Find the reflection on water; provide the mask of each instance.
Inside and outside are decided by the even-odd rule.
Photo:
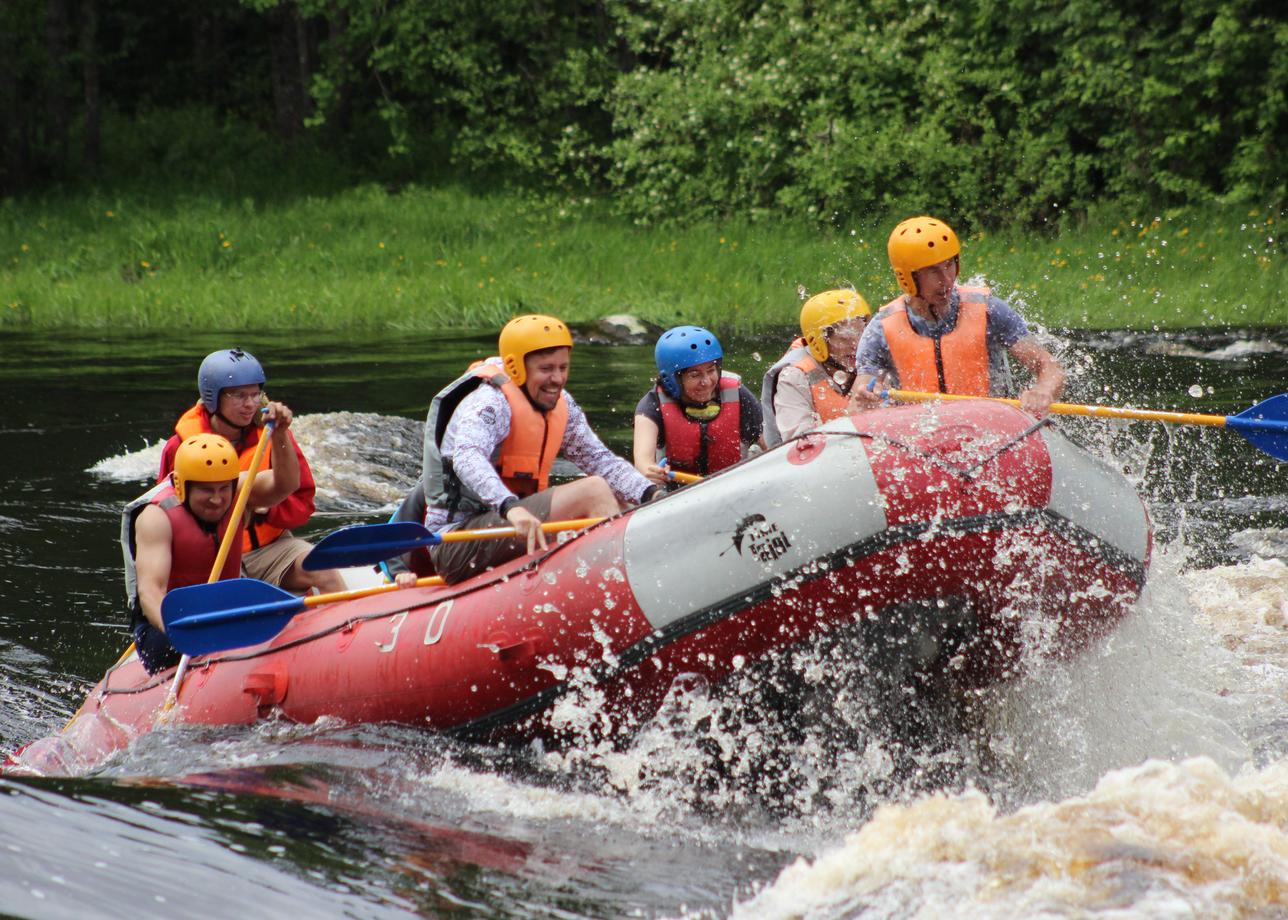
[[[1079,915],[1274,915],[1288,899],[1288,566],[1288,482],[1280,465],[1225,431],[1067,418],[1060,426],[1125,471],[1147,501],[1158,528],[1153,577],[1136,615],[1103,644],[1075,661],[1045,663],[1014,683],[917,719],[950,721],[953,732],[902,732],[914,710],[874,699],[859,660],[824,645],[800,651],[784,675],[749,673],[732,688],[678,685],[660,716],[627,747],[591,744],[563,751],[466,747],[397,727],[321,725],[154,732],[88,780],[0,780],[0,814],[8,843],[0,852],[0,905],[19,916],[112,916],[123,903],[137,916],[172,916],[182,903],[248,914],[534,916],[704,915],[846,917]],[[191,401],[196,362],[210,349],[240,343],[265,361],[271,393],[297,410],[297,434],[319,483],[319,513],[307,533],[383,516],[419,472],[421,420],[433,391],[490,346],[490,338],[331,341],[298,336],[94,337],[0,332],[0,450],[9,474],[0,487],[0,742],[9,748],[58,729],[125,644],[116,513],[154,474],[161,440]],[[1053,342],[1075,378],[1068,400],[1232,414],[1278,391],[1288,360],[1285,342],[1258,332],[1160,337],[1106,332]],[[570,387],[612,448],[627,452],[632,407],[649,382],[649,347],[578,347]],[[819,690],[797,714],[747,706],[773,695],[773,681],[817,673]],[[731,368],[755,382],[781,349],[771,340],[727,343]]]

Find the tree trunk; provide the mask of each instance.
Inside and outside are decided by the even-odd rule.
[[[45,40],[48,65],[48,78],[46,83],[47,145],[54,159],[61,164],[66,158],[70,125],[71,102],[66,78],[69,49],[69,27],[68,0],[46,0]]]
[[[350,76],[350,68],[351,58],[348,45],[349,20],[347,11],[342,4],[334,2],[330,4],[330,14],[328,18],[329,42],[334,49],[338,60],[336,72],[339,76],[334,103],[334,108],[327,118],[333,136],[346,136],[351,128],[353,103],[353,86]]]
[[[82,73],[85,108],[83,160],[85,167],[91,171],[97,171],[101,160],[101,141],[100,76],[98,50],[98,0],[82,0],[79,43],[82,60]]]
[[[20,97],[18,72],[18,52],[13,37],[0,31],[0,149],[3,153],[3,159],[0,163],[0,195],[10,195],[22,190],[30,179],[28,167],[30,140],[28,125],[30,110]]]
[[[268,16],[271,32],[271,70],[277,132],[280,137],[288,141],[296,139],[302,130],[304,119],[309,112],[309,100],[307,85],[311,73],[308,37],[305,25],[300,18],[298,8],[294,2],[287,0],[270,10]]]

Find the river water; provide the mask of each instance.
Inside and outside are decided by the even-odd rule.
[[[0,914],[39,917],[218,915],[534,917],[1288,917],[1288,472],[1234,434],[1218,430],[1070,419],[1058,423],[1094,453],[1122,467],[1145,499],[1157,527],[1151,580],[1133,615],[1107,640],[1072,662],[1046,662],[978,701],[975,718],[953,738],[920,739],[863,717],[862,685],[832,703],[855,710],[844,739],[810,730],[732,734],[729,707],[755,705],[704,686],[682,687],[628,750],[508,750],[459,744],[399,727],[264,723],[249,729],[156,731],[85,778],[0,778]],[[491,346],[491,337],[177,334],[126,338],[100,334],[0,331],[0,747],[10,749],[58,730],[124,646],[118,508],[147,485],[172,422],[194,399],[195,366],[207,351],[239,343],[267,364],[271,394],[297,410],[296,432],[319,482],[318,513],[305,535],[384,516],[419,470],[420,420],[435,389]],[[1281,390],[1288,371],[1288,338],[1252,330],[1198,335],[1087,334],[1049,341],[1072,371],[1069,400],[1231,414]],[[648,383],[650,347],[579,346],[570,386],[609,445],[626,453],[633,406]],[[787,336],[731,344],[729,366],[756,382]],[[727,768],[733,744],[772,747],[746,774]]]

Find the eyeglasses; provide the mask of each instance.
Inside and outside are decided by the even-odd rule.
[[[224,390],[220,393],[221,398],[227,398],[232,401],[249,402],[258,402],[261,398],[263,392],[262,388],[257,388],[253,390]]]

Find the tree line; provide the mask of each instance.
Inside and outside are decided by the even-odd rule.
[[[1167,208],[1220,198],[1282,209],[1288,184],[1288,11],[1270,0],[973,0],[944,4],[897,0],[248,0],[12,0],[0,7],[0,191],[8,196],[86,181],[111,185],[137,173],[194,178],[269,156],[342,162],[348,174],[430,183],[446,177],[609,196],[624,213],[642,222],[724,215],[808,214],[824,221],[895,210],[968,214],[978,226],[1055,221],[1106,200]]]

